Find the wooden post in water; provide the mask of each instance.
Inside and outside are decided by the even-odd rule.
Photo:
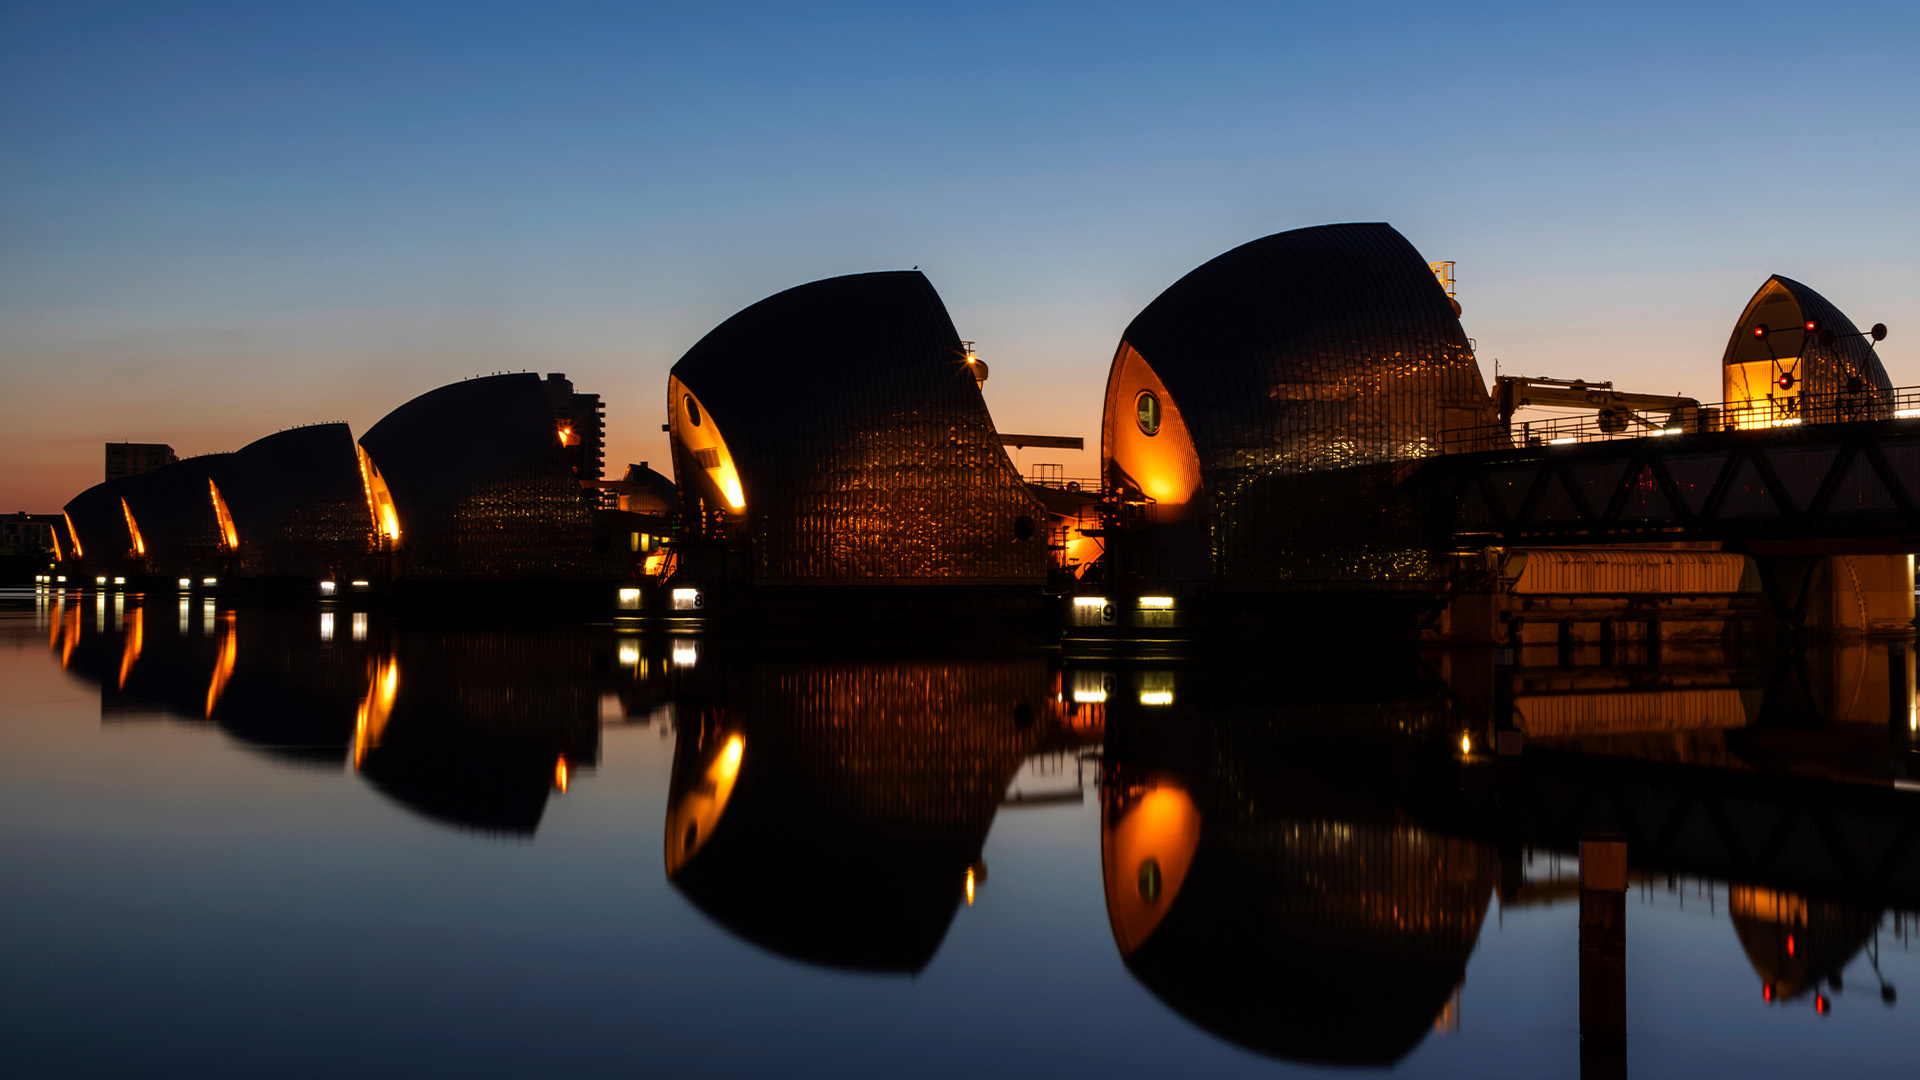
[[[1585,1080],[1626,1077],[1625,896],[1627,885],[1627,854],[1625,841],[1615,835],[1591,834],[1580,840],[1580,874],[1579,979],[1580,987],[1581,1077]]]

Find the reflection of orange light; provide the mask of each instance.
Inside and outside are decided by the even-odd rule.
[[[232,517],[222,495],[213,480],[209,477],[209,485],[212,502],[220,532],[222,545],[229,551],[237,550],[238,546],[237,530]]]
[[[78,604],[68,609],[68,620],[62,645],[61,666],[65,670],[69,665],[80,635],[80,621],[81,613]]]
[[[1796,951],[1796,943],[1793,935],[1789,934],[1786,939],[1786,951],[1788,956],[1794,956]]]
[[[63,516],[67,525],[70,541],[74,550],[75,558],[83,558],[84,556],[80,540],[73,525],[70,515],[63,511]]]
[[[390,543],[396,543],[400,540],[401,530],[394,504],[388,487],[383,478],[364,447],[357,447],[359,463],[365,495],[376,535]]]
[[[1102,832],[1102,857],[1110,924],[1123,956],[1130,955],[1152,935],[1178,894],[1199,842],[1201,821],[1199,810],[1182,786],[1164,780],[1148,787],[1129,805],[1109,808]]]
[[[136,557],[144,557],[146,553],[144,541],[126,500],[123,496],[121,502],[131,541],[131,552]]]
[[[554,771],[554,787],[563,794],[567,791],[569,775],[568,763],[565,757],[562,755],[557,758]]]
[[[58,528],[50,528],[50,534],[52,541],[52,548],[55,562],[65,561],[58,537]]]
[[[970,906],[974,903],[976,887],[975,871],[970,867],[966,870],[964,883],[966,904]]]
[[[205,717],[210,720],[232,676],[237,660],[237,632],[234,620],[234,612],[229,611],[221,623],[221,637],[216,665],[210,681],[205,703]]]
[[[118,686],[124,689],[131,670],[141,653],[143,646],[143,608],[137,607],[127,613],[125,621],[125,638],[122,663],[119,671]]]
[[[664,855],[667,873],[671,877],[694,856],[710,836],[726,807],[740,770],[744,752],[744,738],[738,734],[731,734],[706,770],[700,782],[669,808]]]
[[[368,750],[379,745],[397,694],[398,666],[396,657],[388,657],[375,662],[367,691],[361,702],[357,713],[353,747],[353,763],[356,770],[360,767]]]

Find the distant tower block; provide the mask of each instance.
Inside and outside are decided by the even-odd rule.
[[[604,478],[604,406],[598,394],[576,393],[573,383],[563,374],[553,373],[547,376],[544,384],[553,411],[560,440],[567,453],[568,463],[584,486]]]
[[[167,444],[127,443],[109,443],[105,444],[105,460],[104,479],[110,480],[152,471],[172,463],[178,460],[172,447]]]

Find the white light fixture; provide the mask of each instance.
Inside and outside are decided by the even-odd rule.
[[[1139,701],[1141,705],[1160,706],[1171,705],[1173,701],[1173,692],[1166,690],[1142,690],[1139,694]]]
[[[641,656],[640,648],[637,643],[622,641],[618,647],[618,662],[624,666],[635,666],[639,663]]]
[[[320,613],[320,639],[324,642],[330,642],[334,639],[335,623],[334,613],[329,611]]]
[[[1563,445],[1576,443],[1578,441],[1576,437],[1570,436],[1549,440],[1549,445]]]
[[[698,655],[697,645],[692,642],[674,642],[672,649],[672,661],[676,666],[691,667],[697,663]]]
[[[124,585],[126,579],[122,576],[115,576],[112,582],[116,585]]]
[[[1077,704],[1104,703],[1108,697],[1106,690],[1082,690],[1076,689],[1073,693],[1073,701]]]
[[[191,588],[191,580],[188,578],[180,578],[178,581],[178,587],[183,590]]]
[[[640,608],[640,590],[636,588],[620,588],[618,592],[618,608],[622,610],[636,610]]]
[[[351,626],[351,633],[353,641],[365,641],[368,634],[368,615],[364,612],[353,612]]]
[[[703,606],[703,601],[698,590],[693,588],[675,588],[671,594],[672,608],[677,611],[696,610]]]
[[[1105,606],[1106,602],[1104,597],[1091,596],[1076,596],[1073,601],[1075,607],[1087,607],[1100,608]]]
[[[217,578],[210,576],[202,579],[203,586],[211,587],[217,585]]]
[[[97,576],[95,580],[97,585],[105,585],[108,579],[104,576]]]
[[[1171,609],[1175,603],[1171,596],[1141,596],[1138,602],[1141,609],[1156,609],[1160,610]]]
[[[322,596],[331,596],[335,595],[337,587],[337,583],[329,580],[319,582],[319,591]]]
[[[365,580],[353,580],[350,584],[353,589],[363,590],[369,588],[369,582]]]

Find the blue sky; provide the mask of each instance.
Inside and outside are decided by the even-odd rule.
[[[1920,5],[1281,5],[636,5],[0,4],[0,462],[0,509],[52,509],[97,477],[105,439],[170,441],[182,452],[220,451],[297,422],[346,418],[361,432],[402,400],[455,378],[498,370],[564,371],[608,400],[609,465],[667,457],[660,430],[666,369],[713,324],[768,293],[827,275],[920,265],[994,370],[986,392],[1002,429],[1097,436],[1103,379],[1120,332],[1136,311],[1194,265],[1260,234],[1331,221],[1389,220],[1430,258],[1457,260],[1465,323],[1484,366],[1718,398],[1718,354],[1744,301],[1772,271],[1805,280],[1856,318],[1893,327],[1881,353],[1897,383],[1920,383]],[[1085,476],[1093,457],[1048,452]]]

